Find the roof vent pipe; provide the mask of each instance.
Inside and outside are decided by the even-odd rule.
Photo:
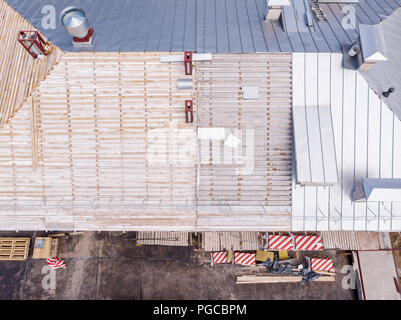
[[[83,9],[76,7],[72,6],[64,9],[60,14],[60,18],[61,22],[65,29],[73,38],[73,45],[80,44],[91,44],[92,36],[93,32],[93,28],[90,28],[88,20]]]

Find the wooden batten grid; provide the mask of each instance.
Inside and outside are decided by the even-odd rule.
[[[193,90],[178,90],[176,83],[179,78],[186,78],[183,64],[160,64],[160,53],[65,53],[62,60],[55,66],[9,124],[0,130],[0,203],[6,209],[0,213],[0,225],[8,229],[77,230],[171,230],[194,231],[196,218],[195,201],[196,169],[196,153],[191,151],[185,162],[180,161],[179,151],[197,143],[194,125],[184,123],[183,101],[194,98]],[[176,130],[175,135],[169,133]]]
[[[291,102],[291,79],[292,75],[291,54],[213,55],[212,61],[196,62],[193,75],[185,76],[183,63],[160,63],[161,53],[81,52],[77,53],[64,53],[14,117],[0,131],[0,203],[5,209],[0,214],[0,225],[7,229],[30,230],[180,231],[178,232],[288,230],[290,226],[292,141]],[[250,174],[238,171],[238,164],[217,163],[213,155],[216,145],[210,141],[205,155],[195,130],[204,127],[222,127],[244,139],[246,128],[254,131],[254,171]],[[259,86],[260,97],[256,100],[243,100],[241,86]],[[185,123],[184,100],[194,100],[195,123]],[[193,79],[196,87],[192,90],[178,90],[177,79]],[[43,78],[47,69],[43,69],[39,76]],[[204,158],[208,159],[208,163],[199,162]]]
[[[239,154],[239,159],[245,155],[248,148],[253,148],[252,162],[253,168],[247,173],[247,167],[229,159],[221,159],[225,141],[213,141],[199,142],[201,162],[200,166],[198,200],[198,231],[227,230],[244,231],[283,230],[290,229],[292,163],[292,54],[214,54],[211,61],[196,64],[197,105],[196,123],[199,128],[217,127],[225,129],[227,136],[230,132],[242,142],[233,153]],[[255,86],[259,88],[259,98],[255,100],[245,100],[242,95],[243,86]]]
[[[62,54],[61,50],[55,47],[52,53],[45,57],[43,57],[34,60],[17,41],[18,33],[21,30],[36,30],[33,26],[11,7],[7,2],[2,0],[0,3],[0,15],[2,19],[0,23],[0,93],[0,129],[9,120],[30,96],[42,80],[44,80],[46,75],[57,62]]]

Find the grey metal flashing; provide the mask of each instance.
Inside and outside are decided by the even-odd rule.
[[[278,21],[265,21],[266,8],[266,0],[92,0],[6,0],[10,5],[43,33],[47,38],[66,51],[77,51],[82,49],[73,48],[70,37],[65,31],[58,18],[59,13],[67,6],[75,5],[83,8],[91,25],[95,30],[94,47],[89,50],[98,51],[120,51],[124,52],[135,51],[168,51],[177,52],[186,50],[215,53],[292,52],[342,52],[343,46],[350,45],[358,36],[357,30],[344,28],[343,23],[348,6],[355,8],[357,24],[377,24],[401,6],[401,0],[373,0],[345,1],[319,4],[327,17],[327,21],[317,21],[309,9],[309,1],[290,0],[291,6],[283,8],[284,29]],[[46,6],[54,6],[56,13],[56,29],[46,29],[47,12],[41,10]],[[309,27],[306,18],[310,14]]]

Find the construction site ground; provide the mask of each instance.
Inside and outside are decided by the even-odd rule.
[[[336,251],[324,251],[324,255],[333,258],[336,271],[336,282],[308,282],[303,286],[299,283],[253,284],[236,285],[236,275],[253,272],[250,268],[232,265],[210,265],[209,254],[190,247],[156,246],[136,246],[136,232],[121,233],[113,232],[86,232],[82,234],[59,238],[58,256],[63,258],[68,268],[56,270],[56,289],[44,289],[42,282],[47,273],[42,273],[46,264],[46,259],[32,259],[32,244],[29,259],[25,261],[0,261],[0,299],[6,300],[81,299],[177,299],[240,300],[327,299],[336,299],[349,300],[358,298],[355,290],[343,289],[341,282],[344,276],[341,272],[342,267],[351,263],[350,255],[338,255]],[[0,232],[0,237],[17,237],[27,236],[32,237],[45,235],[45,233],[11,232]]]

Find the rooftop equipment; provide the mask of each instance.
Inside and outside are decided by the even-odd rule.
[[[185,109],[186,123],[192,123],[193,121],[193,100],[185,100]]]
[[[73,45],[78,47],[89,46],[92,44],[92,38],[94,29],[89,27],[89,23],[83,10],[83,9],[76,7],[72,6],[64,9],[60,14],[60,18],[61,22],[65,29],[73,38]]]
[[[192,79],[178,79],[177,82],[177,88],[180,89],[192,89],[193,87],[193,83]]]
[[[373,25],[364,25],[360,24],[359,27],[360,34],[359,41],[362,54],[358,55],[359,63],[359,68],[364,71],[368,70],[378,62],[388,60],[384,54],[385,47],[383,41],[383,37],[380,33],[380,30]]]
[[[43,38],[41,36],[38,31],[20,31],[19,34],[18,40],[21,44],[35,60],[39,57],[44,55],[44,56],[48,55],[51,51],[51,47],[48,42],[45,42]]]
[[[389,97],[391,93],[392,93],[396,90],[394,89],[396,88],[390,87],[388,90],[382,93],[384,97]]]
[[[384,179],[362,178],[362,190],[357,190],[354,194],[354,201],[384,202],[401,202],[401,179]]]
[[[266,20],[279,20],[282,14],[282,10],[284,6],[289,6],[291,5],[289,0],[266,0],[267,7]]]

